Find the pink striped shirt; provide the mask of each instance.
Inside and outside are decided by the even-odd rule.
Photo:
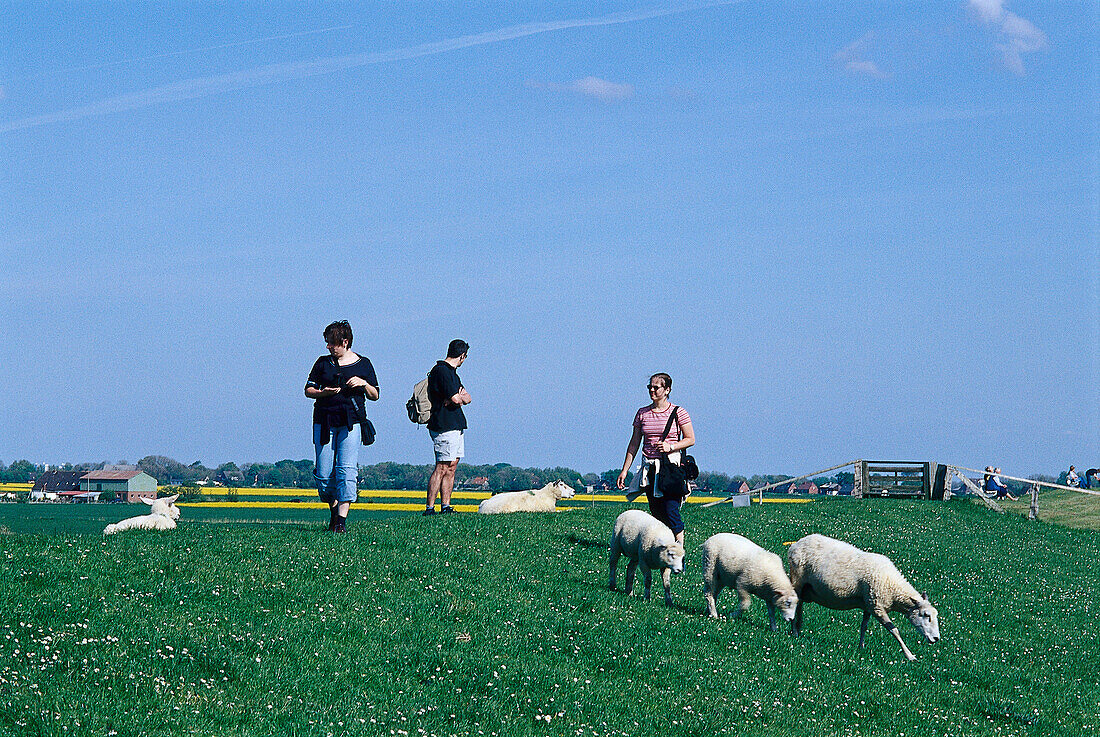
[[[658,445],[662,438],[673,404],[661,412],[654,411],[651,406],[645,406],[637,411],[633,424],[634,428],[641,428],[643,437],[642,453],[649,458],[655,458],[661,455]],[[670,442],[677,442],[682,439],[681,427],[691,423],[690,416],[683,407],[677,407],[677,420],[673,425],[666,440]]]

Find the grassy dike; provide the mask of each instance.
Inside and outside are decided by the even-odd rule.
[[[811,504],[687,510],[689,570],[674,580],[674,608],[606,590],[606,539],[619,505],[548,515],[420,517],[412,514],[357,522],[346,536],[332,537],[313,524],[244,525],[184,524],[172,533],[0,535],[0,733],[7,735],[642,735],[646,734],[831,735],[1087,735],[1100,733],[1100,533],[994,514],[965,501],[945,503],[820,499]],[[897,624],[919,660],[907,664],[892,637],[873,624],[864,651],[857,648],[860,615],[807,607],[803,638],[768,631],[765,607],[758,601],[740,622],[704,618],[698,547],[709,534],[733,530],[782,555],[785,543],[818,531],[891,556],[919,589],[927,589],[940,610],[943,641],[929,646],[903,618]],[[735,602],[727,591],[718,607],[728,613]]]

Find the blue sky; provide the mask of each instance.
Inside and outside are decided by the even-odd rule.
[[[805,472],[859,457],[939,461],[1029,474],[1100,464],[1100,187],[1096,3],[963,0],[957,2],[463,3],[7,4],[0,45],[0,460],[131,460],[151,453],[211,463],[310,457],[310,405],[301,390],[328,321],[347,318],[381,378],[382,398],[372,409],[380,440],[359,461],[430,462],[427,434],[403,416],[410,389],[457,336],[473,345],[462,375],[471,392],[468,461],[600,470],[619,466],[649,373],[664,370],[675,377],[673,398],[694,416],[701,467],[730,473]]]

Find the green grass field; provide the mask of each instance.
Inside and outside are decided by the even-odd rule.
[[[941,503],[824,499],[809,503],[687,510],[689,567],[673,584],[673,608],[606,590],[606,539],[620,504],[547,515],[353,518],[349,534],[334,538],[313,522],[226,524],[194,515],[225,510],[187,510],[178,530],[166,533],[135,532],[103,539],[101,519],[87,519],[87,534],[65,533],[17,534],[7,510],[36,505],[2,505],[0,533],[0,735],[642,735],[647,734],[848,735],[1087,735],[1100,733],[1099,533],[992,513],[964,500]],[[897,623],[918,660],[908,664],[890,635],[874,624],[864,651],[857,648],[860,614],[807,607],[802,638],[767,631],[766,608],[758,601],[740,622],[704,618],[698,550],[707,535],[732,529],[781,554],[787,541],[818,531],[888,555],[939,606],[943,641],[928,646],[904,619]],[[80,518],[112,505],[53,505]],[[735,602],[726,592],[718,607],[728,613]]]
[[[1039,498],[1039,516],[1041,520],[1071,527],[1100,530],[1100,496],[1055,489],[1047,489],[1042,491]],[[1017,501],[1005,500],[998,502],[1007,511],[1027,516],[1030,504],[1030,497],[1025,493]]]

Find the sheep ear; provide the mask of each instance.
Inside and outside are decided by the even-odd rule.
[[[930,601],[929,598],[927,591],[923,592],[921,592],[921,597],[926,601]]]
[[[147,497],[140,497],[141,501],[146,504],[151,506],[154,503],[155,499],[151,499]]]
[[[164,498],[164,501],[170,504],[174,503],[179,497],[181,495],[177,494],[172,496]]]

